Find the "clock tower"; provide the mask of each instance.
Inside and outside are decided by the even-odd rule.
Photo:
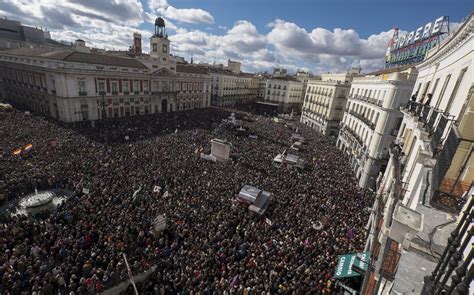
[[[158,64],[169,64],[171,60],[170,55],[170,42],[166,33],[164,18],[160,17],[155,20],[155,31],[154,35],[150,39],[150,56],[158,59]]]

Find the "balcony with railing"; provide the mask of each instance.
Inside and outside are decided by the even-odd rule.
[[[431,142],[430,144],[433,151],[436,152],[443,140],[442,136],[444,134],[449,121],[452,121],[452,116],[446,115],[443,111],[421,103],[412,101],[409,101],[406,106],[401,107],[401,110],[405,112],[405,114],[412,117],[419,122],[422,123],[422,127],[424,131],[428,132],[431,138]]]
[[[364,149],[365,146],[364,146],[362,137],[361,137],[355,132],[347,126],[345,125],[343,125],[340,130],[341,130],[341,133],[345,135],[347,139],[349,139],[350,142],[354,142],[357,146],[363,149]]]
[[[369,119],[362,115],[354,111],[351,110],[346,113],[348,113],[361,121],[366,125],[369,126],[370,129],[374,130],[375,128],[375,124],[369,120]]]
[[[382,100],[380,100],[373,98],[360,95],[357,95],[353,94],[348,96],[349,99],[355,100],[363,102],[366,102],[375,106],[382,107]]]
[[[464,207],[464,209],[458,220],[459,221],[456,227],[451,233],[447,240],[447,244],[431,275],[424,277],[424,285],[421,294],[425,295],[432,294],[438,295],[441,294],[469,294],[474,276],[474,266],[472,263],[474,255],[474,247],[472,247],[472,240],[474,233],[474,229],[472,221],[474,217],[474,212],[473,208],[474,202],[472,193],[468,197],[468,202]]]
[[[407,117],[411,117],[419,123],[419,128],[428,133],[429,146],[431,150],[432,156],[436,161],[432,171],[432,176],[430,190],[428,193],[431,205],[441,210],[454,213],[459,211],[459,205],[463,195],[470,183],[464,183],[460,181],[446,178],[445,176],[460,144],[460,136],[457,125],[454,122],[452,116],[446,114],[442,111],[427,105],[412,101],[409,101],[406,106],[401,108]]]

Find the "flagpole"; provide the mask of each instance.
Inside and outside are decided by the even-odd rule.
[[[128,271],[128,275],[131,283],[134,289],[136,295],[139,295],[137,288],[133,280],[132,273],[129,266],[125,253],[121,253],[123,254],[123,257],[125,261],[126,266]]]

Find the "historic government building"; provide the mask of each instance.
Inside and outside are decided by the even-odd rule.
[[[210,106],[211,77],[205,69],[177,62],[176,58],[170,54],[170,41],[166,33],[164,19],[156,18],[154,35],[150,39],[150,53],[134,55],[95,52],[86,46],[84,41],[78,39],[72,48],[20,48],[0,51],[0,74],[3,81],[3,89],[0,89],[0,94],[7,101],[65,122],[70,122],[177,111]]]

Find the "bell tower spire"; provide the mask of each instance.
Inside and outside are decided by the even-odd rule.
[[[174,72],[176,68],[176,63],[170,53],[170,41],[166,32],[165,22],[162,17],[158,17],[155,21],[155,30],[153,34],[150,39],[150,57],[152,57],[154,62],[156,66],[155,68],[168,68],[169,70]]]
[[[170,42],[166,33],[165,22],[163,18],[159,17],[155,19],[155,30],[154,34],[150,39],[150,56],[160,58],[160,61],[166,61],[169,57],[170,54],[169,47]]]
[[[165,26],[165,22],[163,18],[159,17],[155,20],[155,36],[163,38],[167,38],[166,30]]]

